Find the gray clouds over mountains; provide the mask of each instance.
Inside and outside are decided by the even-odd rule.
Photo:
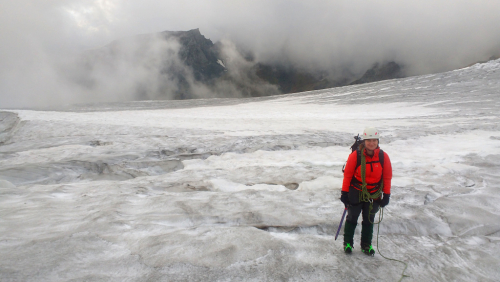
[[[500,1],[481,0],[471,1],[448,0],[422,1],[351,1],[320,0],[316,1],[233,1],[188,1],[53,0],[20,0],[16,1],[0,0],[0,108],[80,102],[116,101],[125,97],[109,97],[102,93],[89,93],[74,86],[64,75],[64,69],[74,56],[86,50],[101,47],[117,39],[167,30],[188,30],[199,28],[202,34],[213,42],[228,40],[253,55],[256,62],[277,63],[286,63],[305,69],[332,72],[348,69],[354,73],[362,73],[375,63],[393,61],[403,64],[409,75],[445,71],[500,55],[500,16]]]

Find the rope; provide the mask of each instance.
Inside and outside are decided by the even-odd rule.
[[[404,264],[405,266],[405,267],[402,272],[401,277],[398,281],[398,282],[402,281],[402,279],[406,277],[410,277],[409,275],[405,275],[404,273],[406,270],[408,266],[408,265],[406,262],[399,260],[386,257],[379,251],[379,239],[380,223],[382,222],[383,216],[383,209],[382,207],[379,216],[379,222],[375,224],[379,225],[378,226],[377,231],[377,250],[380,255],[384,258],[388,260],[399,262]]]
[[[367,188],[366,177],[365,179],[366,171],[366,160],[365,156],[363,152],[364,150],[364,146],[360,146],[360,148],[359,152],[361,155],[361,163],[360,167],[361,171],[361,176],[362,182],[360,194],[360,202],[368,202],[370,203],[369,208],[369,218],[370,218],[372,214],[371,212],[373,208],[373,200],[378,198],[382,195],[383,187],[383,181],[380,182],[379,188],[375,193],[371,194],[368,192]],[[370,223],[375,224],[371,221],[370,219]]]
[[[373,208],[373,200],[378,198],[382,195],[383,187],[383,181],[380,182],[379,189],[374,194],[370,194],[367,189],[367,184],[365,179],[366,171],[366,161],[365,156],[363,152],[365,147],[360,146],[361,159],[361,175],[362,183],[360,195],[360,201],[365,202],[370,202],[369,209],[369,219],[371,224],[378,224],[377,233],[377,250],[380,255],[385,259],[402,263],[405,265],[401,277],[398,281],[399,282],[404,278],[409,276],[404,274],[408,266],[406,262],[399,260],[386,257],[382,255],[378,248],[379,244],[379,238],[380,224],[383,218],[383,208],[381,208],[379,215],[379,220],[377,223],[371,222],[370,218],[372,214],[371,212]]]

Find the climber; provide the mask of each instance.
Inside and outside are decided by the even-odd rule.
[[[379,148],[379,133],[376,128],[370,127],[366,127],[363,133],[363,141],[356,150],[349,155],[345,168],[341,196],[341,200],[347,208],[347,215],[344,230],[344,251],[348,254],[352,253],[353,245],[353,238],[359,215],[362,214],[361,242],[361,249],[363,253],[373,256],[375,252],[371,244],[373,235],[374,218],[380,207],[384,207],[389,203],[392,174],[392,169],[390,160],[388,155]]]

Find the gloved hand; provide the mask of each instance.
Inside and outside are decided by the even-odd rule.
[[[390,194],[388,194],[384,193],[383,196],[382,200],[380,201],[380,205],[382,208],[389,204]]]
[[[340,199],[344,204],[346,207],[349,205],[349,201],[348,192],[341,191],[343,192],[341,192],[341,197]]]

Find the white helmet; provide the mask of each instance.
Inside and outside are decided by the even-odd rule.
[[[364,129],[363,136],[363,140],[372,139],[379,139],[379,134],[377,129],[373,127],[368,127]]]

